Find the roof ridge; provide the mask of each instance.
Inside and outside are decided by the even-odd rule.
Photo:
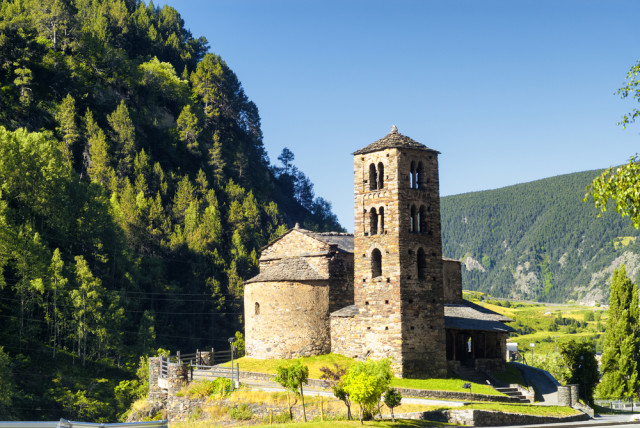
[[[365,154],[390,148],[402,148],[429,151],[437,153],[440,153],[398,132],[396,127],[394,126],[389,134],[361,149],[354,152],[353,155]]]

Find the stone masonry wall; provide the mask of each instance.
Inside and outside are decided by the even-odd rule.
[[[395,374],[405,377],[444,376],[446,371],[441,245],[437,152],[420,150],[391,148],[354,156],[355,188],[354,280],[354,300],[359,310],[358,321],[349,334],[356,334],[363,339],[345,351],[347,356],[356,354],[376,358],[393,357]],[[370,191],[369,165],[384,164],[383,188]],[[423,162],[424,170],[421,188],[409,188],[410,163]],[[424,207],[421,233],[410,231],[411,206],[417,211]],[[384,211],[384,228],[378,227],[377,233],[373,233],[370,214],[372,209]],[[376,248],[382,255],[382,274],[376,277],[372,276],[372,254]],[[424,252],[426,261],[422,271],[418,273],[417,260],[418,251]],[[364,343],[366,349],[355,349]]]
[[[245,343],[247,356],[264,359],[277,358],[292,358],[330,353],[329,294],[329,281],[308,281],[306,282],[258,282],[246,284],[244,300],[245,312]]]
[[[158,380],[160,375],[160,371],[161,357],[149,357],[149,393],[148,395],[149,399],[159,399],[165,395],[164,391],[160,387],[158,384]]]
[[[260,260],[261,264],[260,268],[263,269],[263,263],[268,263],[273,260],[301,256],[309,255],[326,254],[330,248],[329,244],[317,240],[296,229],[292,229],[284,235],[278,240],[262,250],[261,256]]]
[[[430,420],[450,423],[455,425],[476,426],[499,426],[562,423],[584,421],[590,418],[584,414],[577,414],[573,416],[560,417],[540,416],[513,413],[509,413],[472,409],[457,409],[455,410],[436,411],[412,413],[398,414],[395,418]]]
[[[442,250],[440,216],[439,182],[437,156],[436,151],[405,150],[398,156],[398,166],[400,173],[399,197],[402,205],[405,209],[405,215],[400,216],[400,247],[402,277],[405,283],[402,288],[403,318],[403,349],[405,364],[410,373],[409,377],[436,376],[446,376],[446,346],[444,322],[444,304]],[[419,207],[424,206],[426,210],[425,227],[419,232],[410,232],[410,216],[406,215],[411,206]],[[410,189],[409,184],[409,173],[412,162],[422,162],[424,169],[424,177],[419,189]],[[417,277],[417,254],[421,248],[426,256],[426,268],[421,279]]]
[[[336,252],[328,262],[330,291],[329,292],[329,311],[330,313],[347,306],[354,304],[353,262],[353,253],[340,252]]]
[[[461,262],[456,260],[447,259],[443,259],[443,284],[444,300],[445,304],[456,304],[461,303],[463,299],[462,290]]]

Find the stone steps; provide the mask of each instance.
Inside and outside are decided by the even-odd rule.
[[[523,403],[529,403],[529,400],[525,397],[522,394],[517,388],[507,387],[495,387],[496,390],[512,398],[518,402]]]
[[[463,366],[454,373],[460,378],[472,382],[491,386],[497,391],[509,396],[514,403],[527,403],[531,402],[516,388],[508,387],[498,387],[492,384],[489,378],[484,374],[473,369]]]

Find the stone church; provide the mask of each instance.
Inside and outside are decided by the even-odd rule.
[[[392,357],[395,375],[412,378],[441,377],[459,369],[461,365],[478,368],[499,368],[505,363],[507,333],[514,330],[503,323],[513,321],[463,299],[460,261],[443,258],[442,249],[439,194],[438,152],[399,133],[394,126],[389,134],[354,153],[355,234],[313,232],[297,226],[261,249],[260,273],[246,282],[244,295],[246,352],[249,357],[264,359],[319,355],[331,352],[359,359]]]

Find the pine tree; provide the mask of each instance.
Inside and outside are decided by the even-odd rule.
[[[198,143],[197,139],[201,131],[197,116],[191,111],[191,107],[188,103],[183,109],[177,120],[177,125],[180,138],[186,145],[188,150],[193,153],[198,153]]]
[[[619,269],[615,269],[611,282],[611,291],[607,325],[604,335],[604,345],[601,368],[603,376],[598,388],[599,395],[605,397],[630,397],[636,394],[640,387],[640,380],[638,376],[638,363],[640,356],[640,328],[637,324],[640,320],[640,310],[638,306],[638,287],[627,277],[626,268],[623,264]]]
[[[58,123],[57,131],[58,131],[63,143],[62,149],[65,159],[71,164],[73,160],[73,146],[79,136],[78,128],[76,122],[75,99],[68,93],[60,105],[56,116],[56,120]]]
[[[89,157],[88,164],[86,168],[91,181],[101,183],[107,190],[112,188],[111,179],[113,175],[113,170],[110,164],[109,145],[105,134],[95,121],[90,110],[87,110],[84,118]]]
[[[213,145],[209,152],[209,163],[213,168],[214,177],[217,185],[221,186],[224,181],[225,176],[224,171],[226,164],[223,154],[223,147],[219,132],[217,130],[214,134],[213,139],[214,144]]]
[[[116,143],[116,147],[118,156],[118,166],[117,171],[120,178],[127,176],[131,171],[132,163],[135,151],[135,132],[134,125],[130,117],[128,109],[123,99],[118,106],[115,111],[107,116],[108,121],[113,131],[113,138]]]
[[[50,277],[50,286],[52,294],[53,306],[51,313],[51,318],[53,318],[53,338],[52,355],[55,359],[56,353],[56,348],[58,340],[59,322],[62,316],[62,312],[58,306],[61,292],[63,292],[68,281],[63,273],[64,265],[60,251],[57,247],[54,251],[49,269]]]

